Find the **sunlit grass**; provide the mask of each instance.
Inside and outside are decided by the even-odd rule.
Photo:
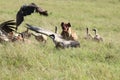
[[[58,26],[59,33],[61,32],[61,28],[60,26],[61,22],[70,22],[72,25],[72,29],[73,29],[77,32],[81,46],[80,48],[57,49],[55,48],[53,43],[51,39],[49,37],[47,43],[45,44],[40,43],[35,41],[34,37],[30,38],[31,42],[30,44],[26,43],[19,42],[17,43],[1,43],[0,46],[0,80],[119,80],[120,78],[120,67],[119,69],[120,63],[120,40],[119,42],[120,38],[119,39],[120,34],[119,29],[120,31],[120,9],[119,11],[120,5],[120,0],[66,0],[68,1],[62,0],[21,0],[15,1],[17,0],[11,0],[8,4],[8,0],[0,0],[0,21],[1,23],[8,20],[13,19],[15,19],[17,11],[18,11],[21,5],[26,4],[33,2],[45,9],[48,10],[49,15],[48,17],[40,16],[36,13],[26,17],[25,18],[24,22],[19,26],[19,32],[25,30],[25,23],[29,23],[29,24],[42,27],[54,31],[55,26]],[[87,41],[88,40],[84,40],[85,32],[85,27],[89,27],[91,31],[90,31],[93,35],[92,28],[96,28],[98,29],[98,33],[104,38],[104,42],[98,43],[91,40]]]

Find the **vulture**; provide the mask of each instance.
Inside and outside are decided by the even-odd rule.
[[[47,36],[39,33],[38,34],[32,33],[32,34],[38,42],[41,42],[46,43],[47,41]]]
[[[86,40],[91,39],[93,39],[93,37],[89,32],[89,28],[87,26],[86,30],[86,34],[85,38]]]
[[[29,39],[31,37],[32,33],[30,33],[28,28],[26,28],[26,30],[20,33],[18,33],[22,36],[23,40],[24,38]]]
[[[9,33],[13,31],[14,31],[15,27],[13,27],[16,23],[15,24],[14,20],[9,20],[7,21],[6,21],[0,24],[0,30],[5,34]]]
[[[41,15],[48,16],[48,12],[45,10],[44,10],[36,5],[35,3],[30,3],[32,4],[26,5],[21,6],[21,7],[17,13],[16,16],[16,30],[17,30],[19,25],[24,21],[24,16],[30,15],[35,12],[39,13]]]
[[[95,32],[95,37],[94,35],[93,40],[98,41],[98,42],[103,41],[103,39],[98,33],[97,35],[97,30],[95,29],[92,30]]]
[[[46,35],[52,39],[54,43],[56,48],[63,48],[76,47],[80,47],[80,43],[77,41],[72,40],[68,40],[62,39],[64,38],[60,35],[51,31],[38,27],[27,24],[26,24],[29,29],[38,33],[40,33]]]

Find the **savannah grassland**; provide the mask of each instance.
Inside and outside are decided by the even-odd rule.
[[[40,43],[35,41],[34,37],[30,38],[31,42],[32,43],[24,43],[20,42],[12,43],[4,43],[0,44],[0,80],[120,80],[120,0],[0,0],[0,23],[11,19],[15,19],[17,11],[19,10],[20,6],[26,3],[27,4],[33,2],[45,9],[48,10],[49,15],[48,17],[40,16],[38,15],[40,14],[35,13],[30,16],[25,17],[25,21],[20,26],[18,31],[20,32],[26,29],[25,27],[25,23],[29,23],[29,24],[37,26],[41,26],[52,31],[54,31],[54,27],[58,25],[59,32],[60,34],[61,30],[60,24],[63,20],[63,22],[71,22],[72,26],[72,29],[74,29],[78,35],[81,46],[80,48],[56,49],[51,39],[49,37],[47,43],[45,44]],[[90,31],[93,28],[97,28],[100,35],[104,37],[104,42],[99,43],[89,40],[88,41],[84,40],[85,33],[85,29],[86,27],[90,27]],[[92,30],[90,34],[93,34]]]

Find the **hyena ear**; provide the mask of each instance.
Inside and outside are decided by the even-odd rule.
[[[64,22],[61,22],[61,26],[65,25],[64,24]]]
[[[69,27],[71,27],[70,21],[67,25]]]

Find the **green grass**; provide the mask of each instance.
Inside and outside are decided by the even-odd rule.
[[[19,32],[25,30],[25,23],[28,23],[37,26],[41,26],[45,28],[49,29],[53,31],[55,26],[58,26],[59,30],[59,34],[61,31],[60,23],[63,22],[71,22],[72,26],[72,27],[77,33],[79,37],[79,40],[81,44],[81,48],[73,48],[63,49],[57,50],[54,46],[53,42],[49,37],[47,43],[47,44],[38,43],[33,37],[29,39],[33,42],[31,44],[23,43],[22,42],[16,43],[4,43],[0,44],[0,80],[120,80],[120,30],[120,0],[65,0],[21,0],[15,1],[17,0],[10,0],[8,3],[8,0],[0,0],[0,21],[1,23],[8,20],[13,19],[15,19],[17,11],[19,10],[20,6],[26,3],[27,4],[33,2],[42,7],[48,11],[50,15],[48,17],[40,16],[38,15],[40,14],[35,13],[29,16],[25,17],[25,21],[21,24],[19,28]],[[86,27],[93,28],[97,28],[100,35],[104,37],[104,42],[99,43],[92,41],[87,41],[83,39],[85,35],[85,29]]]

